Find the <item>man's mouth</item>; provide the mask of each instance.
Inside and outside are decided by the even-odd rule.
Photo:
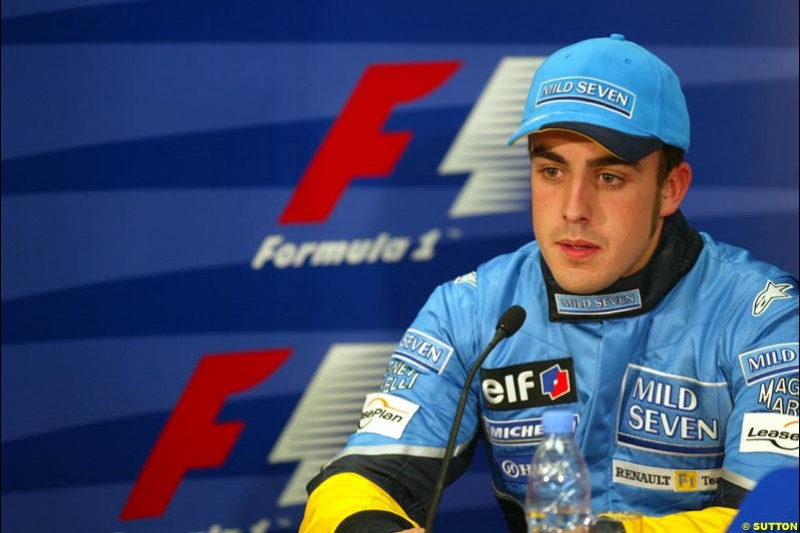
[[[561,240],[557,244],[574,248],[580,249],[595,248],[599,248],[599,246],[587,241],[577,240],[579,241],[567,240]]]
[[[569,259],[576,260],[586,259],[593,255],[600,250],[599,246],[591,242],[580,240],[561,240],[556,243],[561,250]]]

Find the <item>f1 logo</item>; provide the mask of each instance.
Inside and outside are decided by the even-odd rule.
[[[291,349],[275,350],[204,356],[153,448],[121,513],[120,520],[127,520],[162,516],[180,483],[189,470],[203,468],[217,468],[223,465],[244,427],[244,422],[215,423],[215,419],[229,395],[251,388],[273,373],[290,355]]]
[[[675,491],[693,491],[697,490],[697,471],[689,471],[675,470]]]
[[[427,95],[447,80],[461,66],[459,61],[370,65],[314,156],[279,220],[279,224],[319,223],[327,220],[349,183],[357,177],[366,179],[385,178],[392,173],[412,137],[412,133],[407,131],[386,133],[382,131],[395,105],[413,101]]]

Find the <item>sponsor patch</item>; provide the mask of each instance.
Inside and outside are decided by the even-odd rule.
[[[613,464],[613,482],[646,489],[676,492],[690,492],[715,490],[721,474],[721,469],[692,470],[679,470],[646,466],[614,459]]]
[[[543,438],[543,431],[541,423],[542,417],[513,420],[500,421],[490,419],[484,416],[483,418],[485,433],[490,443],[501,446],[506,445],[520,445],[538,443]],[[579,415],[575,413],[573,429],[578,426]]]
[[[574,367],[572,357],[563,359],[549,360],[493,369],[481,369],[481,388],[486,408],[492,410],[511,410],[532,407],[540,407],[577,402],[577,393],[575,385]]]
[[[495,460],[500,470],[502,476],[507,482],[516,483],[527,483],[527,479],[531,469],[532,455],[501,456],[496,457]]]
[[[791,284],[775,284],[769,279],[764,289],[758,293],[753,303],[752,312],[753,316],[759,316],[763,314],[774,300],[791,298],[791,295],[786,292],[793,288]]]
[[[769,452],[796,458],[800,456],[798,452],[800,441],[798,435],[798,418],[775,413],[745,413],[743,420],[740,444],[740,452],[744,453],[757,452]]]
[[[391,358],[388,364],[384,377],[384,382],[381,388],[382,393],[389,393],[398,390],[412,390],[420,374],[420,372],[404,362]]]
[[[799,405],[798,392],[800,388],[800,378],[796,375],[792,377],[781,377],[772,379],[761,383],[758,398],[758,402],[771,412],[798,417],[798,409]]]
[[[454,280],[454,284],[468,284],[474,286],[472,287],[477,287],[477,274],[474,270],[472,272],[459,276]]]
[[[609,315],[642,308],[641,294],[637,288],[629,291],[600,295],[575,295],[555,294],[556,307],[559,314],[568,315]]]
[[[358,433],[374,433],[397,439],[401,437],[408,424],[420,406],[407,400],[390,394],[375,393],[367,395],[358,425]]]
[[[724,439],[728,414],[732,406],[725,382],[710,383],[657,371],[630,364],[624,376],[617,430],[617,443],[623,446],[642,449],[658,453],[678,455],[720,455],[724,453]]]
[[[748,386],[771,377],[798,371],[798,342],[767,346],[743,353],[738,356],[740,364],[745,381]]]
[[[394,357],[414,365],[438,374],[443,372],[453,352],[453,348],[447,344],[425,333],[415,329],[408,329],[397,346]]]
[[[569,101],[602,107],[628,118],[632,117],[635,109],[636,95],[627,89],[606,81],[593,78],[576,76],[560,78],[544,81],[540,86],[536,101],[536,106],[557,102]]]

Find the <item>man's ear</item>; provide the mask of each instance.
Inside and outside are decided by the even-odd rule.
[[[687,162],[682,162],[669,172],[660,192],[661,196],[661,207],[659,217],[666,217],[671,215],[678,209],[688,190],[692,179],[692,170],[690,166]]]

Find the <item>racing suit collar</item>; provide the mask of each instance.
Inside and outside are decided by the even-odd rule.
[[[542,257],[540,263],[547,290],[549,316],[550,322],[569,321],[585,321],[621,318],[639,315],[648,312],[659,303],[662,299],[694,265],[703,246],[703,240],[697,232],[689,227],[681,212],[677,211],[671,216],[666,218],[658,246],[650,260],[642,270],[630,276],[619,280],[600,292],[591,295],[570,293],[559,286],[555,280],[549,268]]]

